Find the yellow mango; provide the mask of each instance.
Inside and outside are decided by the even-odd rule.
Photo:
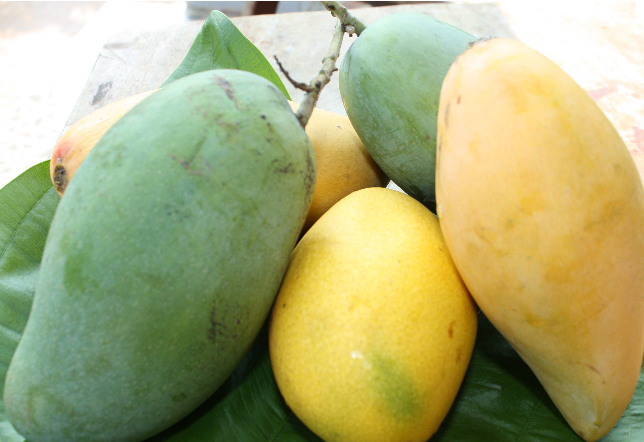
[[[369,187],[384,187],[388,184],[389,179],[372,158],[355,131],[348,117],[331,112],[315,108],[306,126],[305,131],[312,143],[316,158],[318,173],[313,197],[303,230],[308,230],[316,220],[336,203],[344,197],[355,191]],[[297,111],[299,103],[289,102],[293,111]]]
[[[152,94],[155,90],[140,93],[115,102],[98,109],[82,118],[70,126],[59,138],[53,150],[50,165],[50,175],[56,191],[61,197],[69,182],[85,157],[107,130],[128,111],[146,97]]]
[[[269,330],[269,347],[272,366],[278,386],[288,405],[304,424],[326,441],[377,442],[424,442],[436,431],[452,404],[466,371],[473,349],[477,326],[476,307],[455,268],[446,248],[436,216],[412,197],[390,189],[370,188],[357,191],[344,198],[323,215],[302,238],[293,252],[289,266],[273,308]]]
[[[463,279],[480,308],[527,362],[571,427],[586,441],[595,441],[607,434],[620,418],[631,399],[640,373],[644,348],[644,190],[634,162],[618,132],[586,92],[554,62],[518,41],[494,39],[476,43],[456,60],[448,72],[441,91],[438,122],[437,197],[439,218],[448,248]]]

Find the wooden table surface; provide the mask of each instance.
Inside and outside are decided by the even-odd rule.
[[[490,3],[424,3],[357,9],[351,12],[367,25],[385,15],[401,11],[413,11],[427,14],[456,26],[480,37],[496,36],[519,40],[539,51],[557,63],[591,95],[619,131],[636,162],[640,175],[644,178],[644,23],[636,21],[635,2],[561,2],[525,1]],[[161,31],[117,34],[108,40],[102,50],[68,121],[66,127],[85,115],[102,106],[133,94],[159,87],[180,63],[200,29],[202,22],[187,22]],[[336,20],[326,11],[238,17],[231,19],[244,35],[259,48],[276,69],[273,55],[277,56],[294,79],[308,83],[317,73],[331,40]],[[336,74],[320,96],[317,107],[346,115],[341,101]],[[303,94],[282,77],[292,99],[299,102]],[[354,39],[345,36],[340,60]]]

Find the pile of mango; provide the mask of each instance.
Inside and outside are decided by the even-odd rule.
[[[644,199],[641,180],[623,140],[591,98],[553,62],[520,42],[499,38],[480,40],[461,30],[422,14],[398,13],[381,18],[366,29],[348,50],[339,71],[340,91],[349,118],[317,110],[304,130],[283,94],[267,80],[243,71],[215,70],[190,75],[163,87],[87,116],[62,136],[51,159],[51,178],[62,197],[48,235],[30,318],[7,374],[3,398],[10,421],[29,441],[142,441],[184,418],[223,384],[247,352],[265,320],[270,318],[269,345],[274,377],[287,404],[308,427],[326,441],[426,441],[435,433],[452,405],[473,353],[479,308],[525,360],[574,431],[588,442],[596,441],[611,430],[630,402],[639,376],[644,349]],[[405,193],[383,188],[391,178]]]

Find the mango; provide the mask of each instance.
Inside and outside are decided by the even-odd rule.
[[[479,307],[529,365],[570,426],[586,441],[596,441],[609,432],[624,412],[634,392],[642,364],[644,341],[644,192],[633,159],[615,128],[587,93],[553,61],[520,42],[498,38],[474,44],[450,68],[441,91],[438,126],[437,192],[438,212],[444,237],[458,270]]]
[[[121,117],[135,105],[156,90],[152,90],[133,95],[98,109],[73,124],[61,135],[53,149],[50,164],[50,175],[56,191],[61,197],[74,174],[85,157],[109,128]]]
[[[344,57],[339,70],[339,83],[342,100],[349,119],[369,153],[386,174],[404,191],[435,212],[435,167],[437,123],[436,119],[442,82],[452,62],[476,37],[451,25],[422,14],[410,12],[401,12],[384,16],[368,26],[351,46]]]
[[[355,191],[369,187],[385,187],[390,180],[369,154],[353,128],[348,117],[331,112],[315,108],[305,128],[315,152],[317,168],[317,176],[315,188],[310,208],[305,221],[303,231],[307,230],[327,211],[336,203],[344,197]],[[299,104],[293,102],[289,102],[293,111],[297,111]]]
[[[477,310],[448,253],[436,216],[412,197],[393,190],[374,187],[356,191],[339,201],[316,222],[296,246],[273,309],[269,326],[269,352],[277,385],[287,404],[304,424],[325,441],[380,442],[425,442],[437,429],[450,408],[465,374],[473,349],[477,327]]]
[[[316,158],[317,168],[317,176],[315,189],[308,214],[303,227],[304,232],[325,212],[334,204],[349,193],[367,187],[385,187],[390,180],[371,157],[353,128],[348,118],[342,115],[315,108],[305,130],[311,141]],[[69,127],[58,140],[53,150],[50,165],[50,175],[57,193],[62,197],[66,187],[87,154],[110,127],[129,110],[144,98],[157,90],[153,90],[131,96],[110,104],[91,113]],[[294,113],[299,107],[299,103],[288,101]]]
[[[216,70],[194,74],[173,82],[140,102],[110,128],[86,157],[60,202],[47,238],[30,317],[9,368],[3,397],[10,423],[31,442],[143,441],[181,419],[211,395],[235,369],[267,318],[308,210],[315,180],[315,159],[309,140],[281,92],[270,82],[246,71]]]

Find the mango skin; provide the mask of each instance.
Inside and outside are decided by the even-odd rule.
[[[313,431],[327,442],[425,442],[436,431],[452,404],[466,371],[474,345],[477,327],[477,310],[448,253],[436,216],[411,197],[395,190],[374,187],[353,192],[328,210],[302,238],[295,249],[271,315],[269,330],[269,351],[276,382],[289,407]]]
[[[310,207],[304,225],[303,232],[307,231],[318,219],[336,203],[346,196],[357,190],[370,187],[385,187],[390,180],[369,154],[352,126],[348,117],[320,109],[315,108],[305,128],[306,132],[310,139],[316,156],[317,174],[315,189]],[[299,104],[288,101],[294,112],[299,108]]]
[[[435,167],[437,123],[436,119],[442,82],[452,62],[476,37],[451,25],[422,14],[410,12],[401,12],[382,17],[369,26],[351,46],[344,57],[339,70],[339,82],[342,101],[353,126],[376,163],[401,189],[435,212]]]
[[[139,103],[110,129],[87,156],[58,207],[46,243],[31,314],[7,374],[3,400],[11,423],[30,441],[141,441],[175,423],[213,393],[239,363],[268,315],[308,210],[315,180],[315,161],[310,142],[281,92],[267,80],[243,71],[220,70],[198,73],[176,81]]]
[[[156,90],[152,90],[139,93],[102,107],[80,119],[72,125],[61,135],[53,149],[50,164],[50,175],[56,192],[62,197],[67,185],[86,156],[110,127],[130,109]]]
[[[444,236],[457,268],[481,309],[529,365],[572,428],[586,441],[596,441],[612,429],[631,400],[641,368],[644,344],[644,192],[635,164],[618,132],[586,92],[550,60],[522,43],[504,39],[494,39],[475,44],[455,62],[445,80],[441,94],[438,125],[439,143],[437,178],[438,211]]]

